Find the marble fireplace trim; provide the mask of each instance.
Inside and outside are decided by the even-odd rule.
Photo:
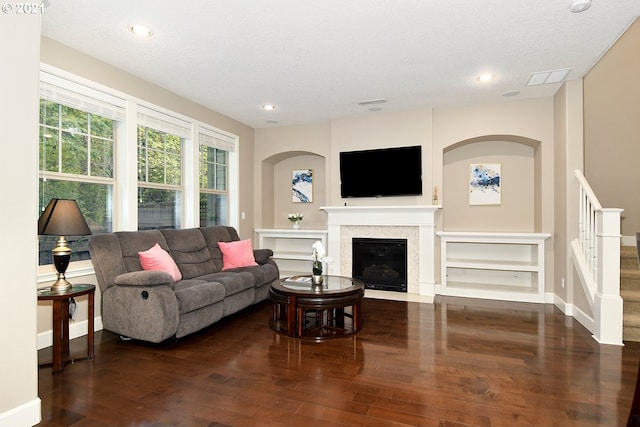
[[[340,231],[341,237],[340,260],[340,271],[342,275],[348,276],[352,276],[352,238],[407,239],[407,293],[419,294],[419,271],[418,271],[419,259],[418,226],[342,226]]]
[[[351,275],[351,237],[388,237],[407,238],[408,250],[408,288],[406,293],[376,290],[366,290],[365,297],[424,302],[433,302],[435,294],[435,217],[441,206],[428,206],[355,206],[321,207],[328,215],[328,226],[327,247],[328,253],[335,261],[328,266],[329,274],[342,275]]]

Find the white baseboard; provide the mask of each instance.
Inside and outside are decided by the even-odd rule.
[[[554,305],[556,306],[567,316],[573,317],[576,320],[590,332],[593,334],[595,325],[593,317],[587,314],[573,304],[569,304],[556,295],[554,295]]]
[[[594,334],[595,322],[592,316],[587,315],[587,314],[578,308],[574,306],[574,312],[573,317],[589,331]]]
[[[553,299],[552,303],[558,308],[567,316],[571,316],[573,315],[573,311],[572,310],[573,306],[570,304],[568,304],[556,294],[553,294]]]
[[[69,329],[69,338],[72,339],[86,335],[88,328],[88,320],[76,322],[70,322]],[[53,330],[49,330],[37,334],[37,349],[39,350],[53,345]],[[103,329],[101,316],[94,318],[94,331],[98,331]]]
[[[40,423],[41,419],[41,401],[38,397],[32,400],[10,410],[0,414],[0,427],[30,426],[34,426]]]

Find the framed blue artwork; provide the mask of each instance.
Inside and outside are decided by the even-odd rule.
[[[313,169],[302,169],[300,170],[293,170],[292,177],[292,201],[295,203],[313,203]]]
[[[500,205],[501,201],[501,164],[470,164],[469,194],[469,205]]]

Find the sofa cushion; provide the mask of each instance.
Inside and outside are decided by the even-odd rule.
[[[202,227],[200,230],[204,238],[211,255],[213,262],[215,263],[219,270],[221,270],[223,266],[223,260],[222,253],[218,246],[218,242],[228,242],[240,240],[236,231],[233,227],[221,226],[212,226],[210,227]]]
[[[253,267],[244,267],[232,270],[234,273],[241,272],[251,274],[254,278],[256,288],[265,284],[270,283],[279,278],[279,270],[275,265],[268,263],[269,264],[260,265]]]
[[[182,275],[175,262],[169,253],[160,247],[158,243],[157,243],[149,249],[138,253],[143,270],[155,270],[164,272],[170,275],[174,281],[178,281],[182,279]]]
[[[223,271],[235,268],[253,266],[258,265],[255,260],[253,251],[250,240],[239,240],[241,241],[225,242],[217,242],[223,256],[223,265],[222,269]]]
[[[227,272],[225,271],[202,276],[198,279],[221,283],[225,290],[225,297],[227,297],[239,293],[248,289],[254,288],[255,284],[255,277],[247,271],[236,270],[232,272]]]
[[[155,243],[159,244],[161,248],[167,251],[169,250],[165,239],[161,232],[157,230],[149,230],[145,231],[139,231],[117,232],[113,233],[118,237],[124,263],[128,272],[143,270],[140,261],[138,253],[147,250],[152,247]]]
[[[223,300],[226,293],[225,289],[222,284],[216,282],[212,282],[196,279],[187,279],[176,283],[174,291],[179,304],[179,311],[181,314],[190,312]]]
[[[189,279],[219,271],[219,269],[212,260],[209,250],[202,234],[199,229],[182,229],[178,230],[166,229],[161,231],[165,238],[170,251],[182,274],[183,279]]]

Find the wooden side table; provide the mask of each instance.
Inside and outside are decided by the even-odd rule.
[[[54,292],[49,288],[43,288],[38,290],[37,300],[51,300],[53,303],[53,337],[52,362],[40,365],[42,367],[52,366],[54,374],[62,371],[67,363],[73,363],[77,361],[94,359],[94,306],[95,286],[90,284],[74,284],[70,290],[63,292]],[[88,295],[88,323],[87,346],[87,356],[75,359],[70,359],[69,340],[69,304],[71,299],[79,296]]]

